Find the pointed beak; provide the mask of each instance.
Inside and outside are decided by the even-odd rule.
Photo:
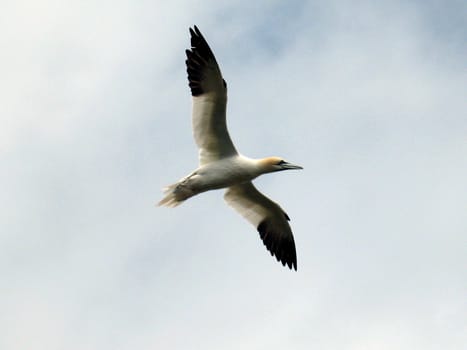
[[[303,169],[303,167],[301,167],[301,166],[289,163],[286,163],[282,165],[283,169],[286,170],[299,169]]]

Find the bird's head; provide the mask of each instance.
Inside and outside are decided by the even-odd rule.
[[[259,162],[262,172],[265,173],[280,171],[285,170],[299,169],[303,169],[303,167],[290,163],[279,157],[270,157],[262,159]]]

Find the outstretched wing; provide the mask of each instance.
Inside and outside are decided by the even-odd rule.
[[[228,188],[224,196],[227,203],[231,206],[256,227],[264,244],[273,256],[285,266],[287,264],[289,268],[297,270],[297,262],[295,245],[292,231],[288,222],[289,218],[279,205],[268,198],[258,191],[250,181],[243,184],[232,186]]]
[[[194,25],[194,29],[190,28],[191,40],[191,50],[186,50],[186,54],[187,58],[186,62],[189,84],[193,98],[192,117],[193,132],[195,141],[199,148],[200,165],[238,154],[232,142],[227,129],[226,120],[227,87],[213,53],[198,28]]]

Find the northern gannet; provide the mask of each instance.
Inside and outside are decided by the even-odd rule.
[[[174,207],[191,197],[209,190],[227,188],[224,197],[225,201],[256,227],[265,246],[276,259],[291,269],[297,269],[297,262],[295,244],[288,216],[281,207],[257,190],[251,181],[262,174],[291,169],[303,169],[302,167],[289,163],[280,157],[270,157],[262,159],[252,159],[238,153],[229,135],[226,124],[227,86],[214,55],[199,29],[195,26],[189,29],[191,36],[191,49],[186,51],[186,62],[189,85],[192,96],[192,123],[194,138],[199,150],[199,167],[194,171],[174,184],[165,188],[165,197],[157,204]]]

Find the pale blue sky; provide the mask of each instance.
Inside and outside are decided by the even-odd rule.
[[[0,349],[68,350],[145,349],[263,349],[334,350],[387,349],[408,350],[461,349],[466,342],[466,303],[467,121],[465,61],[466,7],[461,1],[355,1],[351,3],[337,0],[324,2],[242,1],[236,3],[216,1],[102,1],[60,2],[6,1],[0,15],[0,95],[0,312]],[[186,79],[183,50],[189,46],[188,27],[197,23],[213,49],[229,87],[228,122],[232,138],[241,152],[252,157],[279,155],[306,168],[302,171],[266,175],[255,182],[260,189],[284,207],[292,220],[298,256],[298,272],[291,272],[271,258],[253,227],[224,203],[221,190],[194,197],[176,209],[156,208],[162,189],[197,166],[197,152],[192,138],[190,120],[191,99]]]

